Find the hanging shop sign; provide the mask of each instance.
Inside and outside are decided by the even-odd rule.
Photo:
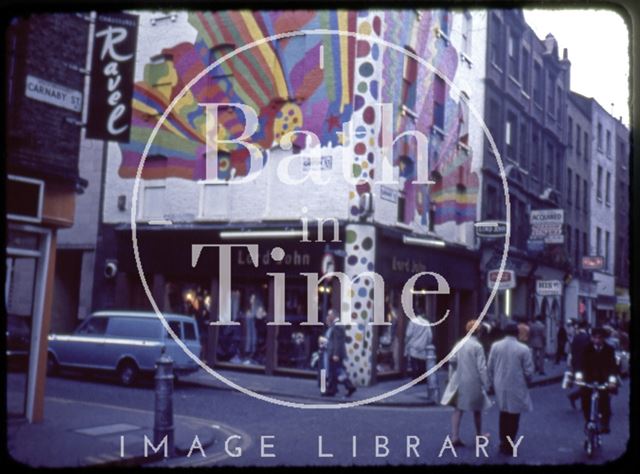
[[[504,270],[502,274],[501,278],[499,282],[498,281],[499,270],[495,269],[488,272],[487,277],[487,285],[489,289],[493,289],[496,285],[496,281],[499,290],[511,289],[516,287],[516,276],[514,270]]]
[[[492,238],[498,238],[506,236],[508,226],[507,222],[503,221],[483,221],[474,223],[475,232],[477,237]]]
[[[531,211],[530,216],[531,231],[530,240],[540,240],[547,244],[558,244],[564,242],[563,228],[564,218],[564,210],[560,209],[548,209],[544,210],[535,210]]]
[[[135,56],[137,41],[138,16],[121,13],[98,13],[95,25],[91,75],[91,93],[89,99],[89,110],[86,134],[88,138],[122,142],[129,142],[131,123],[132,100],[134,81]]]
[[[536,280],[536,294],[540,296],[558,296],[562,294],[562,282],[559,280]]]
[[[600,270],[604,268],[604,258],[601,256],[582,256],[582,268],[586,270]]]

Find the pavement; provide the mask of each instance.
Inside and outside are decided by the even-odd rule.
[[[48,396],[45,399],[45,419],[42,423],[30,424],[22,419],[7,419],[8,453],[16,462],[33,467],[136,466],[165,460],[162,448],[155,454],[150,446],[145,454],[145,436],[153,443],[154,411],[119,406],[116,399],[112,404],[64,399]],[[372,407],[432,407],[439,410],[440,406],[427,396],[427,384],[417,384],[390,396],[381,396],[410,382],[408,378],[380,381],[372,387],[359,387],[349,400],[342,393],[335,397],[322,397],[316,379],[285,376],[276,376],[219,369],[217,373],[240,385],[261,395],[306,404],[343,403],[347,401],[359,401],[375,397],[379,398],[368,404]],[[195,442],[194,433],[197,435],[203,450],[222,451],[222,436],[226,427],[196,417],[174,415],[176,453],[184,455]],[[180,378],[178,383],[184,388],[195,385],[231,391],[236,389],[202,371]],[[547,374],[534,376],[532,387],[560,381],[566,368],[564,363],[557,365],[546,361]],[[436,398],[440,397],[445,387],[447,372],[441,369],[437,374],[439,393]],[[149,391],[149,405],[153,407],[153,391]]]
[[[152,446],[148,446],[145,454],[145,436],[155,445],[153,435],[154,412],[91,402],[45,397],[45,418],[42,423],[30,424],[23,419],[9,418],[7,422],[7,452],[15,462],[33,467],[137,466],[164,458],[164,447],[155,452]],[[220,435],[205,421],[196,418],[174,415],[174,421],[176,454],[187,454],[197,435],[204,450],[217,442]]]
[[[295,377],[282,375],[272,376],[251,372],[242,372],[227,370],[216,370],[216,373],[245,388],[262,395],[283,400],[309,404],[314,403],[341,403],[376,398],[367,405],[373,406],[392,407],[414,407],[418,408],[437,405],[447,383],[447,370],[442,369],[437,372],[438,386],[438,395],[432,398],[428,396],[427,383],[416,384],[392,395],[383,396],[413,381],[409,378],[383,379],[372,386],[358,387],[356,392],[350,398],[346,398],[344,387],[336,397],[322,397],[317,379]],[[560,382],[567,367],[564,361],[556,365],[551,360],[545,360],[545,375],[535,374],[530,386],[533,387]],[[179,383],[186,384],[195,384],[222,390],[237,390],[207,372],[201,370],[193,374],[181,377]]]

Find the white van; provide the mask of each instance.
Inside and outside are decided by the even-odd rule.
[[[197,371],[198,367],[197,363],[189,357],[167,332],[157,315],[152,312],[120,311],[100,311],[91,315],[70,335],[49,334],[48,364],[47,369],[49,374],[53,374],[60,368],[77,368],[116,372],[121,383],[126,386],[133,384],[141,373],[154,372],[156,359],[160,358],[162,347],[165,347],[165,353],[173,359],[174,374],[179,375]],[[165,318],[173,331],[194,355],[200,358],[202,351],[197,324],[194,318],[188,316],[172,314],[164,314]]]

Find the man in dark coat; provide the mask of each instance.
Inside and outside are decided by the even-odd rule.
[[[597,383],[602,384],[608,382],[610,376],[617,376],[617,368],[615,358],[615,351],[610,345],[604,342],[607,332],[604,328],[593,328],[591,335],[591,342],[586,348],[583,354],[582,362],[584,379],[586,383]],[[599,401],[599,410],[602,415],[602,433],[610,433],[610,427],[609,429],[611,415],[610,400],[608,391],[601,391]],[[581,396],[582,408],[585,421],[589,421],[590,409],[590,402],[591,392],[587,389],[583,389]]]
[[[584,321],[580,321],[578,324],[578,328],[576,333],[573,338],[571,345],[571,370],[575,373],[582,370],[583,364],[583,355],[585,350],[590,343],[590,338],[587,332],[588,324]],[[578,388],[568,395],[569,400],[573,408],[575,409],[575,404],[578,398],[580,398],[582,391]]]
[[[567,342],[567,332],[564,323],[561,322],[558,330],[557,337],[557,348],[555,362],[556,365],[559,364],[562,359],[564,359],[565,353],[565,346]]]
[[[356,388],[350,380],[343,364],[347,356],[345,342],[346,337],[344,327],[338,323],[338,319],[332,310],[328,310],[326,321],[328,328],[325,334],[327,341],[325,356],[328,361],[327,367],[328,367],[327,379],[328,379],[327,389],[323,396],[334,396],[337,392],[337,387],[339,383],[343,383],[347,391],[347,397],[349,397],[355,392]]]

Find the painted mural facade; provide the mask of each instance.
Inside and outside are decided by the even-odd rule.
[[[240,103],[250,106],[258,115],[259,129],[246,140],[265,150],[265,164],[285,156],[278,143],[288,132],[307,131],[317,135],[323,156],[332,157],[334,170],[345,160],[353,160],[349,185],[320,189],[309,183],[297,192],[276,189],[263,177],[250,185],[215,187],[214,205],[228,203],[228,212],[216,214],[216,222],[260,222],[268,219],[299,220],[303,206],[311,208],[328,193],[327,210],[345,224],[344,272],[352,278],[364,271],[375,271],[377,228],[400,225],[404,232],[433,235],[450,228],[438,237],[474,248],[473,238],[460,240],[458,229],[471,229],[477,213],[479,181],[473,165],[475,140],[470,139],[469,82],[463,95],[452,84],[458,84],[462,69],[468,78],[471,64],[461,64],[458,27],[463,13],[440,11],[398,11],[192,12],[165,26],[162,47],[139,54],[130,143],[110,146],[106,202],[114,202],[119,193],[129,197],[143,151],[159,118],[171,104],[173,108],[154,139],[142,169],[143,191],[156,185],[164,194],[158,198],[181,210],[171,216],[172,223],[206,223],[206,213],[194,211],[206,185],[207,124],[204,103]],[[345,308],[354,323],[348,328],[348,370],[353,380],[368,385],[373,372],[372,279],[362,277],[353,284],[351,308]],[[390,188],[393,199],[385,199],[383,186],[378,183],[382,157],[382,103],[392,104],[393,137],[409,131],[393,145],[394,176],[399,182]],[[220,144],[218,176],[230,182],[250,173],[250,154],[245,146]],[[219,113],[218,139],[233,139],[244,133],[245,121],[238,108],[225,108]],[[434,184],[416,184],[419,141],[409,134],[416,131],[428,138],[429,178]],[[105,222],[126,223],[130,217],[127,212],[116,212],[105,207]],[[247,194],[255,201],[268,201],[264,212],[254,219],[246,217],[260,204],[243,204]],[[227,57],[234,50],[269,37],[288,33],[292,36],[262,43]],[[301,30],[335,30],[359,35],[319,34],[294,35]],[[303,156],[308,143],[302,133],[292,139],[297,152]],[[371,194],[374,205],[371,215],[361,206],[363,194]],[[207,66],[225,57],[224,62],[210,70],[195,83],[190,84]],[[176,37],[193,39],[167,44],[174,30],[181,32]],[[355,131],[349,138],[342,133],[345,122]],[[432,67],[425,67],[410,55],[419,57]],[[142,19],[141,28],[154,28]],[[188,84],[189,90],[176,100]]]

